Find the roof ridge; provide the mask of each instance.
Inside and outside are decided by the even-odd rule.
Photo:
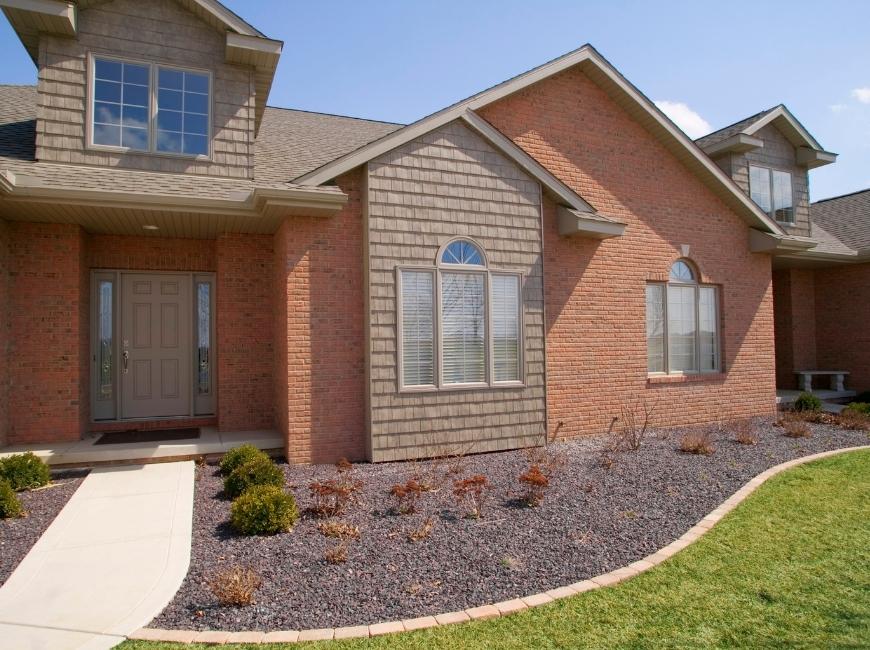
[[[298,112],[315,115],[322,115],[330,117],[336,117],[346,119],[399,126],[406,126],[406,124],[382,120],[345,115],[334,113],[328,113],[317,111],[287,107],[268,105],[265,107],[277,110]]]
[[[695,142],[699,141],[735,126],[743,122],[747,122],[755,118],[759,118],[784,105],[781,103],[774,106],[760,111],[756,113],[737,120],[696,139]]]
[[[35,89],[38,87],[37,84],[12,84],[0,83],[0,87],[5,88],[31,88]]]
[[[864,188],[866,189],[857,190],[843,194],[825,198],[812,202],[811,205],[815,205],[821,203],[834,200],[848,197],[863,193],[870,192],[870,188]]]

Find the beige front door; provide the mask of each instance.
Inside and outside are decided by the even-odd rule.
[[[120,371],[120,418],[156,418],[191,415],[192,317],[191,275],[121,273]]]

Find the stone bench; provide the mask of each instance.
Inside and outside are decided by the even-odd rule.
[[[799,389],[805,392],[813,392],[812,381],[813,376],[830,376],[830,390],[841,392],[845,392],[845,376],[850,373],[846,371],[814,370],[794,371],[798,378]]]

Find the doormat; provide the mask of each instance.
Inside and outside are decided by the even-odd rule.
[[[134,430],[115,432],[109,432],[102,435],[94,444],[100,445],[170,441],[196,439],[200,437],[200,428],[177,428],[179,429],[155,430]]]

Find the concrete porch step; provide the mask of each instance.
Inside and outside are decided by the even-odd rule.
[[[277,431],[267,430],[232,432],[222,432],[213,427],[202,427],[198,439],[114,444],[110,445],[94,445],[102,434],[98,433],[88,434],[83,440],[63,443],[7,446],[0,448],[0,458],[17,453],[32,452],[54,467],[75,467],[125,463],[142,464],[194,459],[203,456],[219,455],[246,442],[264,450],[279,452],[284,449],[284,440]]]

